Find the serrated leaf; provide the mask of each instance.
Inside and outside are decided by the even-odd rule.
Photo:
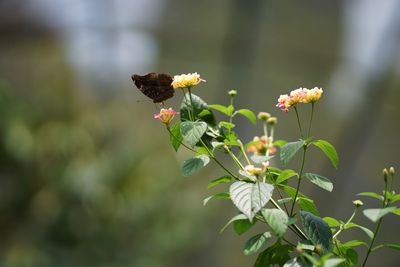
[[[278,184],[279,184],[289,179],[294,176],[298,176],[298,174],[294,171],[290,169],[285,169],[287,170],[283,170],[279,175],[278,178],[277,178],[275,183]]]
[[[332,145],[328,142],[324,140],[316,140],[311,143],[321,149],[330,160],[333,166],[337,169],[339,164],[339,158],[337,153],[336,150],[333,145]]]
[[[259,164],[260,164],[269,160],[273,158],[274,156],[257,155],[253,155],[250,157],[253,162]]]
[[[384,198],[384,197],[380,195],[373,192],[364,192],[356,194],[359,196],[367,196],[381,200],[385,199]]]
[[[222,106],[224,105],[214,104],[210,104],[212,105],[208,105],[208,107],[216,110],[222,113],[223,113],[228,116],[231,116],[231,114],[228,108],[229,107]]]
[[[340,222],[334,218],[330,217],[324,217],[323,220],[331,227],[336,227],[340,226]]]
[[[332,250],[332,233],[327,223],[322,220],[321,218],[314,215],[310,213],[305,211],[301,211],[300,216],[303,223],[305,233],[313,244],[314,245],[321,245],[324,253],[328,252]]]
[[[251,183],[240,181],[233,183],[230,187],[230,192],[231,198],[236,207],[252,221],[253,218],[257,212],[261,210],[270,199],[274,188],[272,185],[265,183],[261,182]]]
[[[251,110],[247,109],[240,109],[238,110],[234,113],[234,115],[239,114],[240,114],[246,117],[252,124],[256,125],[256,116]]]
[[[293,157],[302,146],[303,148],[304,142],[304,140],[298,140],[300,141],[286,143],[281,149],[280,154],[281,161],[283,162],[283,165],[287,165],[288,163]]]
[[[255,253],[271,238],[271,234],[268,232],[264,232],[266,233],[256,235],[251,238],[245,243],[244,250],[244,254],[247,256]]]
[[[233,129],[235,126],[235,124],[229,122],[221,121],[219,123],[220,128],[221,127],[223,127],[229,130]]]
[[[206,206],[210,200],[215,199],[228,199],[230,198],[230,194],[227,192],[221,192],[223,193],[218,193],[210,196],[204,199],[203,201],[203,205]]]
[[[207,103],[198,96],[194,94],[191,94],[192,96],[193,109],[195,118],[199,118],[206,123],[211,126],[217,126],[217,125],[214,114],[213,113],[208,106]],[[190,99],[187,93],[183,99],[180,109],[180,113],[181,121],[189,121],[190,119],[189,114],[189,110],[193,110],[190,104]],[[204,110],[206,110],[209,112],[204,112]]]
[[[184,161],[182,165],[181,170],[182,175],[186,177],[190,176],[208,164],[210,160],[210,158],[204,155],[201,155],[194,157]]]
[[[242,220],[237,220],[233,222],[233,227],[235,232],[239,235],[240,235],[246,232],[253,226],[256,224],[257,220],[250,222],[250,220],[244,215],[247,218]]]
[[[329,191],[330,193],[333,189],[333,185],[331,181],[327,178],[323,176],[317,174],[311,173],[306,173],[305,172],[304,177],[314,184],[320,187],[325,190]]]
[[[233,178],[232,177],[228,175],[225,175],[223,176],[213,180],[208,183],[208,188],[211,188],[219,184],[223,183],[227,183],[231,182]]]
[[[344,229],[357,228],[361,230],[368,236],[370,240],[372,240],[374,235],[372,231],[371,230],[367,228],[354,223],[348,223],[348,224],[344,226]]]
[[[207,124],[204,122],[199,121],[197,122],[186,121],[181,123],[180,131],[183,138],[186,143],[192,147],[194,147],[200,140],[203,135],[206,132],[207,128]]]
[[[179,151],[178,150],[183,140],[183,138],[180,132],[180,128],[181,122],[178,122],[170,126],[170,141],[175,151]]]
[[[262,214],[265,220],[272,230],[278,237],[282,237],[285,234],[288,227],[288,218],[287,214],[283,211],[278,209],[262,209]]]
[[[325,261],[323,267],[333,267],[337,266],[345,261],[345,259],[337,258],[331,258],[333,259],[329,259]]]
[[[388,214],[396,210],[396,207],[386,207],[388,208],[376,209],[367,209],[363,211],[363,214],[369,219],[373,222],[376,223],[379,219]]]

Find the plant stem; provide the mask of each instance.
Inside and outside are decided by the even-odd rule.
[[[365,266],[369,256],[372,251],[372,247],[376,238],[378,232],[380,228],[380,226],[382,222],[383,218],[381,218],[378,222],[378,224],[374,232],[374,236],[371,242],[369,247],[365,258],[363,262],[362,267],[364,267]]]
[[[299,116],[298,111],[296,106],[294,106],[294,108],[296,115],[299,128],[302,140],[303,138],[304,140],[304,138],[301,125]]]
[[[170,134],[175,140],[180,142],[180,144],[189,150],[195,153],[197,153],[196,151],[189,147],[177,138],[171,131],[168,125],[167,128],[167,129]]]
[[[342,226],[341,227],[333,236],[333,239],[337,238],[337,237],[350,222],[352,221],[356,214],[357,210],[357,208],[355,208],[352,214],[345,224]]]
[[[304,146],[303,149],[303,153],[301,166],[300,170],[299,177],[296,189],[295,197],[294,197],[290,213],[290,215],[288,216],[292,217],[294,209],[295,203],[296,203],[299,190],[302,177],[303,170],[304,168],[305,160],[306,156],[307,146]]]
[[[191,89],[189,86],[187,89],[188,91],[190,103],[191,108],[192,118],[191,120],[194,121],[195,119],[194,110],[192,98]]]
[[[238,166],[240,169],[244,170],[244,167],[238,159],[229,148],[226,144],[224,147],[225,149],[234,161]]]
[[[309,125],[307,136],[307,138],[310,137],[310,134],[313,117],[314,111],[314,102],[310,103],[312,104],[311,113]]]
[[[251,163],[246,153],[242,142],[238,139],[237,141],[239,142],[241,151],[243,154],[249,166],[250,164],[251,166]]]

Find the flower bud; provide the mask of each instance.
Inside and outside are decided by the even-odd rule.
[[[259,112],[257,116],[257,118],[263,121],[267,121],[271,116],[271,114],[266,112]]]
[[[228,93],[231,97],[235,97],[237,95],[237,91],[235,90],[232,90],[228,91]]]
[[[363,206],[363,202],[360,200],[354,200],[353,203],[354,204],[356,208],[358,208],[362,206]]]
[[[323,250],[323,248],[321,244],[317,244],[315,247],[314,251],[318,253],[318,254],[322,254]]]
[[[296,252],[299,254],[302,254],[304,251],[301,247],[297,246],[296,248]]]
[[[244,170],[250,175],[259,176],[263,171],[263,169],[256,167],[253,165],[248,165],[246,166],[245,166]]]
[[[276,125],[278,121],[276,117],[271,117],[267,120],[267,124],[270,125]]]
[[[395,172],[395,171],[394,167],[390,167],[389,170],[390,175],[393,176],[394,176]]]
[[[384,181],[387,182],[387,180],[388,174],[389,174],[387,169],[385,167],[383,170]]]

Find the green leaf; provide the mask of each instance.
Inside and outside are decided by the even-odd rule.
[[[234,113],[234,117],[236,114],[240,114],[246,117],[252,124],[256,125],[256,116],[251,110],[247,109],[242,109],[238,110]]]
[[[192,95],[192,99],[193,107],[195,118],[199,118],[206,123],[211,126],[217,126],[216,120],[214,115],[212,111],[204,101],[198,96],[194,94],[190,94]],[[183,100],[181,105],[180,112],[181,121],[190,121],[189,113],[192,109],[190,105],[190,100],[188,95],[186,94]],[[210,111],[208,112],[204,112],[204,110]]]
[[[388,208],[376,209],[367,209],[363,211],[363,214],[369,219],[373,222],[376,223],[379,219],[388,214],[396,210],[396,207],[386,207]]]
[[[361,230],[365,233],[366,233],[370,240],[372,240],[374,235],[372,231],[371,230],[367,228],[354,223],[350,223],[344,226],[345,231],[347,229],[353,228],[357,228]]]
[[[230,192],[231,198],[233,202],[239,210],[247,216],[251,221],[257,212],[261,210],[270,199],[274,188],[272,185],[266,183],[260,182],[253,183],[249,182],[238,181],[233,183],[230,187]]]
[[[180,131],[183,138],[186,143],[193,147],[198,143],[205,132],[206,132],[207,128],[207,124],[204,122],[199,121],[197,122],[186,121],[181,123]]]
[[[252,161],[258,164],[260,164],[269,160],[273,158],[274,156],[257,155],[256,155],[253,155],[250,157]]]
[[[257,259],[254,265],[254,267],[261,267],[272,266],[276,265],[283,266],[290,258],[289,254],[293,251],[293,247],[289,245],[282,245],[279,243],[277,243],[272,246],[268,248],[258,255]]]
[[[358,262],[358,254],[354,249],[350,248],[349,247],[346,251],[346,255],[347,263],[348,261],[351,265],[352,266],[356,265]]]
[[[221,121],[220,123],[219,121],[219,126],[223,127],[229,130],[234,128],[235,126],[235,124],[223,121]]]
[[[295,142],[290,142],[284,145],[281,149],[280,156],[281,160],[283,163],[283,165],[287,165],[288,163],[291,159],[304,144],[304,140],[300,140]]]
[[[286,169],[281,172],[276,180],[275,184],[280,184],[285,181],[289,179],[294,176],[298,176],[298,175],[295,171],[290,169]]]
[[[363,193],[359,193],[356,195],[363,196],[367,196],[378,199],[382,201],[384,198],[384,197],[380,195],[373,192],[361,192]]]
[[[320,216],[320,214],[313,200],[309,199],[310,198],[299,197],[298,199],[298,203],[300,210],[306,211],[311,213],[315,215],[316,216]]]
[[[180,131],[181,122],[178,122],[170,126],[170,141],[175,151],[179,151],[178,150],[182,142],[183,138]]]
[[[208,157],[204,155],[201,155],[194,157],[184,161],[182,167],[181,166],[181,171],[182,175],[186,177],[190,176],[208,164],[210,160],[209,157]]]
[[[343,246],[348,247],[354,247],[362,245],[366,245],[367,244],[363,241],[359,240],[352,240],[350,241],[349,241],[343,244]]]
[[[249,239],[245,244],[244,249],[244,254],[247,256],[255,253],[271,238],[271,234],[268,232],[266,232],[262,234],[258,234]]]
[[[286,262],[283,266],[284,267],[312,267],[312,264],[308,262],[303,261],[301,258],[296,257]]]
[[[228,226],[236,221],[246,221],[250,223],[251,224],[246,215],[242,214],[239,214],[235,216],[224,225],[220,231],[221,234]]]
[[[397,250],[400,250],[400,244],[384,244],[381,246],[385,247]]]
[[[333,190],[333,185],[331,181],[327,178],[323,176],[317,174],[311,173],[305,173],[304,176],[307,179],[311,182],[320,187],[330,192]]]
[[[345,259],[337,258],[331,258],[333,259],[329,259],[325,261],[323,267],[334,267],[339,265],[340,264],[345,261]]]
[[[392,204],[393,203],[399,201],[400,199],[400,194],[398,194],[394,195],[391,199]]]
[[[208,107],[216,110],[222,113],[223,113],[228,116],[231,116],[232,113],[230,113],[230,109],[227,109],[229,108],[222,105],[216,104],[210,104],[212,105],[208,105]]]
[[[208,197],[203,200],[203,205],[206,206],[210,200],[215,199],[228,199],[230,198],[230,194],[227,192],[221,192],[223,193],[218,193]]]
[[[281,205],[289,202],[292,201],[292,198],[290,197],[287,198],[279,199],[278,198],[277,203]]]
[[[400,208],[398,208],[392,211],[392,213],[396,215],[399,215],[400,217]]]
[[[208,183],[208,188],[211,188],[219,184],[223,183],[227,183],[231,182],[233,178],[232,177],[228,175],[225,175],[223,176],[213,180]]]
[[[328,142],[324,140],[316,140],[311,143],[321,149],[330,160],[333,166],[337,169],[339,164],[339,158],[337,153],[333,145],[332,145]]]
[[[275,146],[279,147],[283,147],[287,142],[288,141],[282,140],[277,140],[272,144]]]
[[[324,253],[331,251],[333,247],[332,244],[332,233],[327,223],[322,220],[321,218],[314,215],[310,213],[305,211],[301,211],[300,216],[303,223],[305,233],[311,241],[313,245],[321,245]]]
[[[233,227],[235,232],[239,235],[240,235],[246,232],[253,226],[256,224],[257,220],[255,220],[251,222],[250,221],[244,214],[241,214],[245,216],[245,219],[241,220],[235,220],[233,223]]]
[[[340,222],[334,218],[330,217],[324,217],[323,220],[331,227],[336,227],[340,226]]]
[[[287,214],[283,211],[278,209],[262,209],[262,214],[264,218],[267,223],[271,228],[274,233],[275,234],[279,237],[281,237],[285,234],[288,227],[288,218]]]

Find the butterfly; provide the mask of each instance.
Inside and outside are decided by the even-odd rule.
[[[147,74],[143,76],[135,74],[134,73],[131,77],[136,86],[143,94],[152,99],[154,103],[159,103],[164,101],[174,96],[174,90],[171,84],[172,84],[173,79],[170,75],[161,73],[159,74],[153,72]]]

